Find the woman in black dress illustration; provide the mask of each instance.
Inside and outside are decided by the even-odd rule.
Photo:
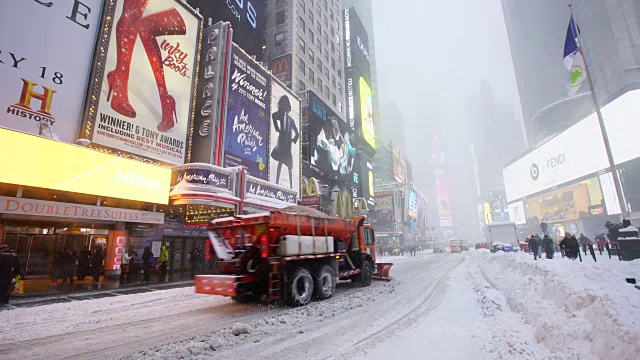
[[[278,102],[278,111],[272,114],[273,125],[278,135],[277,144],[271,153],[271,157],[278,162],[276,184],[278,184],[280,180],[282,165],[286,165],[289,171],[289,185],[293,190],[293,176],[292,171],[293,165],[292,144],[296,144],[299,139],[299,132],[294,120],[290,115],[291,107],[290,101],[287,95],[283,95]]]

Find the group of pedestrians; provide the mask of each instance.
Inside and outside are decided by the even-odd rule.
[[[527,243],[533,255],[535,260],[542,257],[543,248],[547,259],[553,259],[555,252],[555,245],[553,239],[548,234],[544,234],[544,238],[540,238],[537,234],[535,234],[528,237]],[[580,248],[579,243],[582,242],[587,243],[591,241],[582,234],[581,234],[579,242],[574,235],[568,232],[565,232],[565,236],[559,243],[559,248],[563,255],[563,256],[573,260],[577,259]]]
[[[15,283],[15,279],[20,273],[20,264],[18,256],[8,245],[4,244],[0,246],[0,307],[8,305],[9,294],[12,283]]]
[[[71,249],[65,248],[61,249],[54,257],[52,266],[51,277],[51,283],[54,287],[59,285],[58,281],[62,278],[62,284],[66,284],[68,280],[70,285],[73,285],[75,276],[80,281],[84,280],[88,275],[93,278],[93,283],[98,283],[102,272],[104,257],[103,247],[97,246],[92,253],[87,247],[78,252]]]

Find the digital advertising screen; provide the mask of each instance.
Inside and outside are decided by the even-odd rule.
[[[273,78],[271,80],[271,111],[270,122],[269,181],[271,182],[291,189],[297,193],[300,187],[300,160],[301,138],[300,115],[300,101],[295,95],[278,81]]]
[[[354,140],[354,134],[347,124],[342,121],[316,94],[309,90],[307,93],[308,99],[307,113],[309,125],[308,128],[308,146],[309,162],[325,172],[334,175],[347,182],[354,185],[360,182],[357,176],[357,151]]]
[[[263,61],[262,51],[263,41],[266,28],[266,6],[264,1],[260,0],[187,0],[187,3],[192,7],[199,10],[200,14],[204,17],[205,24],[208,24],[208,19],[212,19],[212,24],[222,21],[230,22],[233,30],[233,41],[243,49],[248,54],[255,57],[257,61]]]

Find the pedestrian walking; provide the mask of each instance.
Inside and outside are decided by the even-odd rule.
[[[52,262],[51,279],[51,284],[54,288],[55,287],[59,284],[57,282],[61,275],[61,269],[62,265],[61,263],[63,256],[63,250],[61,250],[56,253],[55,254]]]
[[[80,251],[77,257],[77,278],[80,282],[85,279],[85,277],[89,275],[90,264],[91,254],[88,248],[85,248]]]
[[[165,282],[166,280],[167,268],[168,264],[169,256],[167,249],[166,250],[166,245],[162,245],[161,248],[159,259],[160,265],[160,276],[159,281],[161,282]]]
[[[554,246],[553,239],[550,238],[549,235],[545,234],[542,240],[542,244],[546,254],[546,258],[549,259],[553,259],[554,255]]]
[[[545,222],[545,219],[542,219],[542,221],[540,225],[542,233],[545,235],[549,235],[548,228],[548,223]]]
[[[0,307],[8,305],[11,284],[16,282],[16,278],[20,273],[20,263],[17,254],[5,244],[0,245]]]
[[[104,258],[102,251],[102,247],[98,246],[95,251],[91,259],[91,274],[93,278],[93,283],[99,283],[100,277],[102,270],[102,266]]]
[[[70,285],[73,285],[75,272],[75,262],[76,260],[73,251],[67,248],[63,248],[62,252],[59,260],[60,274],[63,280],[62,284],[66,284],[68,279]]]
[[[199,246],[197,246],[191,251],[190,258],[191,276],[193,279],[198,272],[199,274],[200,259],[201,261],[202,252]]]
[[[151,251],[150,247],[146,246],[144,249],[142,256],[143,265],[144,279],[145,282],[148,283],[150,282],[150,271],[152,266],[151,261],[153,257],[153,253]]]
[[[570,233],[566,232],[563,239],[560,243],[560,247],[564,252],[565,255],[570,259],[575,260],[578,256],[579,249],[579,245],[577,239]]]
[[[537,260],[538,256],[537,248],[538,248],[536,236],[532,235],[529,237],[528,244],[529,248],[533,254],[534,260]]]
[[[537,256],[538,258],[542,258],[542,249],[543,247],[542,240],[537,234],[535,235],[537,246]]]

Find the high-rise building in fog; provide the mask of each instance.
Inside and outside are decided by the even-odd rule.
[[[579,93],[571,98],[567,97],[569,74],[563,65],[563,51],[570,15],[568,4],[572,1],[575,20],[581,31],[581,40],[595,85],[597,96],[601,105],[605,105],[626,92],[640,87],[640,2],[627,0],[594,1],[590,0],[538,0],[534,1],[502,0],[502,4],[523,112],[525,126],[530,145],[539,142],[564,130],[584,118],[593,111],[593,102],[590,96],[588,84],[584,83]]]
[[[403,116],[397,103],[393,102],[386,102],[380,105],[381,124],[381,135],[386,143],[392,143],[400,148],[401,152],[405,155],[407,155],[406,149],[405,124]]]
[[[344,120],[346,115],[344,82],[345,82],[343,47],[343,28],[342,15],[345,5],[343,0],[274,0],[267,2],[267,21],[265,62],[269,62],[269,68],[297,93],[307,90],[312,90]]]

